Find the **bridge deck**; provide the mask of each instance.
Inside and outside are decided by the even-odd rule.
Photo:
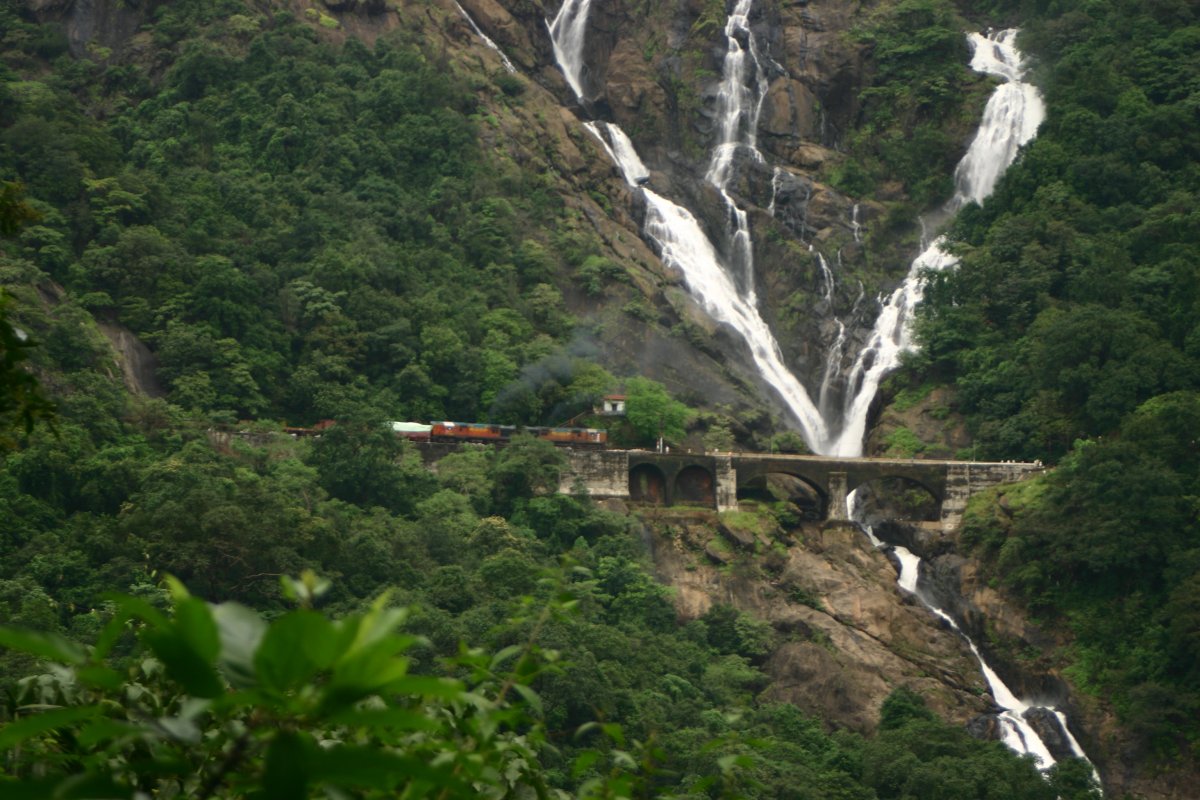
[[[829,464],[838,463],[909,467],[913,466],[945,468],[967,466],[983,468],[1023,466],[1031,469],[1038,469],[1044,466],[1039,462],[1021,462],[1015,461],[987,462],[944,459],[924,459],[912,458],[906,459],[871,457],[852,457],[767,453],[744,451],[734,451],[727,453],[709,453],[705,455],[760,460],[764,459],[817,464]]]

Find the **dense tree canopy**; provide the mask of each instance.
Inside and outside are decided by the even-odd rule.
[[[962,261],[959,269],[931,276],[918,332],[923,349],[914,366],[927,376],[954,382],[981,457],[1061,460],[1042,491],[1025,497],[1014,520],[981,510],[966,531],[994,560],[992,568],[1039,612],[1070,626],[1079,638],[1068,668],[1081,686],[1115,700],[1120,711],[1163,756],[1192,749],[1200,732],[1194,636],[1200,520],[1196,433],[1200,428],[1200,282],[1200,141],[1195,134],[1200,68],[1200,19],[1192,2],[1030,2],[997,3],[1027,15],[1020,43],[1032,55],[1032,78],[1046,93],[1048,119],[983,207],[965,208],[950,233]]]
[[[552,277],[565,261],[591,256],[585,236],[568,252],[525,235],[546,237],[555,209],[537,175],[514,169],[483,168],[477,132],[486,123],[472,88],[445,59],[412,37],[390,36],[369,49],[353,38],[337,49],[319,42],[311,27],[284,15],[247,14],[242,2],[183,2],[159,8],[153,28],[154,60],[125,63],[60,59],[61,69],[18,80],[18,72],[34,66],[57,29],[22,20],[14,0],[5,0],[0,11],[9,61],[3,86],[6,120],[0,135],[0,171],[26,183],[29,204],[42,218],[24,229],[7,263],[20,265],[23,280],[56,280],[90,311],[119,320],[154,348],[171,401],[186,409],[244,417],[275,416],[305,423],[336,415],[349,402],[374,402],[398,418],[484,419],[523,365],[553,354],[572,326]],[[534,399],[515,421],[538,423],[557,398]]]

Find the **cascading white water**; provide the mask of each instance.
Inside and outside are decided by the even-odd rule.
[[[835,280],[832,271],[823,255],[819,252],[815,252],[822,275],[823,293],[824,300],[828,303],[832,303],[835,284]]]
[[[647,210],[643,228],[644,234],[657,244],[663,264],[679,270],[690,293],[715,320],[727,324],[743,338],[760,375],[779,395],[794,416],[808,442],[823,442],[828,438],[824,420],[802,384],[785,365],[779,345],[756,308],[752,278],[742,292],[693,214],[645,186],[649,173],[626,134],[614,123],[585,123],[588,130],[599,139],[631,187],[640,188],[646,199]],[[568,0],[549,25],[559,63],[580,100],[579,77],[582,70],[582,52],[589,0]],[[747,257],[751,249],[745,212],[738,209],[726,195],[737,228],[734,238],[735,250],[744,246]],[[744,28],[750,0],[740,0],[735,10],[742,9],[740,25]],[[743,126],[753,131],[757,124],[757,107],[753,108],[752,123]],[[725,110],[746,108],[729,99]],[[742,144],[753,148],[753,133]],[[714,154],[713,164],[719,166],[720,155]],[[739,124],[730,127],[735,133],[743,127]],[[758,71],[756,56],[753,67]]]
[[[514,74],[517,72],[516,68],[510,60],[497,44],[481,30],[474,20],[466,10],[456,0],[455,5],[457,9],[466,20],[474,32],[484,43],[488,47],[498,54],[505,68],[509,73]]]
[[[722,80],[717,93],[716,116],[719,122],[719,139],[713,150],[705,179],[719,190],[729,216],[727,227],[731,244],[732,266],[740,281],[741,294],[750,305],[757,306],[753,265],[753,247],[747,213],[737,206],[727,189],[733,174],[734,160],[739,149],[745,150],[758,162],[764,161],[757,147],[758,120],[767,88],[766,78],[761,68],[756,41],[750,29],[748,18],[752,0],[738,0],[725,25],[727,49],[722,69]]]
[[[580,100],[585,99],[582,85],[584,64],[584,45],[588,13],[590,9],[591,0],[565,0],[557,15],[548,24],[555,57],[569,85]]]
[[[972,33],[969,38],[973,49],[972,68],[1005,79],[989,98],[979,130],[956,170],[956,194],[946,207],[949,212],[955,212],[969,201],[981,202],[991,193],[999,177],[1015,158],[1021,145],[1032,139],[1045,115],[1044,105],[1036,88],[1019,80],[1023,74],[1022,58],[1014,45],[1017,31],[1010,28],[988,37]],[[912,348],[911,323],[913,311],[923,297],[923,272],[944,270],[957,264],[957,260],[943,249],[944,240],[939,238],[917,257],[903,284],[895,290],[879,314],[873,332],[849,373],[845,400],[841,415],[842,426],[825,452],[842,456],[861,456],[868,412],[882,378],[897,367],[903,354]]]
[[[839,377],[846,339],[846,325],[835,316],[833,320],[837,330],[834,340],[826,352],[825,366],[818,396],[818,408],[823,411],[830,407],[830,394],[834,386],[835,380]]]
[[[725,25],[724,32],[727,42],[727,50],[722,69],[722,80],[718,91],[716,108],[720,134],[712,155],[705,179],[720,189],[726,188],[732,175],[734,157],[739,148],[746,148],[755,159],[761,161],[763,157],[757,148],[757,127],[763,100],[766,94],[766,79],[761,68],[756,41],[750,29],[748,17],[753,0],[738,0]],[[753,87],[748,79],[753,79]]]
[[[876,537],[872,528],[861,519],[855,494],[851,492],[847,505],[851,518],[855,518],[876,548],[890,547],[901,565],[897,582],[901,589],[914,596],[935,615],[946,622],[967,644],[978,662],[996,704],[1001,710],[997,716],[1003,743],[1016,752],[1033,756],[1039,769],[1045,771],[1056,763],[1046,744],[1025,717],[1027,712],[1036,708],[1043,708],[1054,715],[1074,755],[1091,763],[1069,729],[1066,714],[1053,707],[1033,705],[1022,700],[1015,695],[986,661],[977,646],[948,613],[936,606],[920,588],[920,558],[903,546],[886,544]],[[1093,764],[1092,771],[1096,787],[1101,783]]]
[[[733,263],[723,265],[715,249],[690,213],[647,189],[648,207],[655,213],[648,219],[645,232],[661,246],[664,260],[680,269],[690,290],[714,317],[733,326],[746,340],[764,379],[776,389],[796,417],[811,448],[816,452],[847,456],[861,455],[868,411],[883,377],[898,365],[901,355],[912,347],[910,324],[913,311],[922,298],[921,271],[946,269],[957,262],[935,242],[914,261],[908,277],[884,304],[867,343],[848,372],[840,409],[830,408],[831,388],[840,371],[841,351],[845,343],[844,326],[827,353],[826,367],[818,395],[819,407],[782,362],[779,346],[756,310],[751,242],[746,212],[736,206],[727,190],[738,148],[744,148],[756,159],[763,158],[756,146],[757,118],[765,92],[765,79],[747,17],[753,0],[738,0],[726,23],[727,49],[717,104],[720,138],[712,153],[706,177],[721,193],[729,211]],[[1021,82],[1021,57],[1014,47],[1015,31],[1005,30],[989,38],[974,33],[969,37],[973,48],[972,68],[1006,79],[989,100],[980,129],[956,171],[956,195],[947,208],[951,212],[970,201],[983,200],[1022,144],[1032,137],[1045,114],[1037,89]],[[549,25],[557,57],[569,83],[582,100],[583,43],[590,0],[567,0]],[[826,265],[822,262],[826,299],[833,292]],[[628,154],[636,155],[630,144],[627,155],[613,157],[627,173]],[[857,240],[860,236],[855,207],[851,222]],[[835,436],[830,433],[833,422],[841,422]]]
[[[777,199],[780,187],[781,178],[785,171],[776,165],[773,169],[772,182],[772,196],[767,211],[770,216],[774,218],[776,211]]]
[[[1023,59],[1015,46],[1018,29],[1004,29],[990,38],[974,32],[969,38],[973,48],[972,69],[1004,78],[1005,82],[995,89],[987,105],[978,131],[967,153],[956,168],[956,194],[950,210],[955,212],[969,201],[980,203],[992,192],[999,178],[1016,157],[1021,146],[1033,138],[1045,116],[1044,103],[1037,88],[1021,80],[1024,73]]]
[[[641,187],[647,204],[643,233],[657,244],[664,264],[680,271],[689,290],[712,318],[731,326],[744,340],[759,371],[793,412],[805,433],[812,440],[823,440],[825,435],[823,420],[804,388],[785,365],[776,340],[755,307],[740,294],[720,260],[716,250],[690,212],[643,185],[649,172],[641,161],[626,134],[613,123],[586,123],[585,127],[597,137],[618,166],[630,187]]]

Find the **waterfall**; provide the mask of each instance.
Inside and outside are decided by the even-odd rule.
[[[945,208],[951,214],[969,202],[980,202],[991,193],[999,177],[1015,158],[1021,145],[1032,139],[1045,115],[1044,105],[1036,88],[1021,81],[1024,70],[1021,57],[1014,45],[1017,30],[1007,29],[988,37],[972,33],[969,38],[973,50],[972,69],[1005,79],[989,98],[980,127],[966,154],[955,169],[956,192]],[[923,272],[947,270],[957,264],[957,260],[943,249],[944,239],[939,237],[915,259],[905,280],[893,293],[881,310],[871,335],[850,371],[841,419],[842,426],[826,452],[843,456],[861,456],[868,412],[883,377],[897,367],[903,354],[912,349],[911,330],[912,315],[923,296]]]
[[[569,85],[580,100],[585,100],[582,83],[584,64],[584,44],[588,13],[590,9],[591,0],[565,0],[557,15],[548,24],[555,57]]]
[[[844,353],[846,338],[846,326],[836,315],[833,319],[837,332],[834,341],[827,350],[823,376],[818,396],[818,406],[823,414],[830,406],[831,391],[835,380],[841,375],[841,363]]]
[[[649,172],[641,161],[627,135],[616,124],[588,122],[584,125],[601,143],[622,172],[627,184],[643,191],[647,207],[643,233],[657,245],[663,264],[681,271],[688,290],[711,317],[730,326],[744,340],[761,375],[778,393],[795,415],[803,430],[810,440],[822,441],[825,436],[823,421],[804,388],[784,364],[780,349],[769,328],[756,309],[739,291],[722,263],[714,246],[704,233],[695,217],[686,209],[659,195],[645,185]]]
[[[772,182],[772,196],[767,210],[769,215],[774,218],[776,214],[776,208],[778,195],[780,188],[780,180],[785,171],[776,165],[773,169]]]
[[[740,281],[741,294],[750,305],[757,306],[753,265],[753,245],[746,212],[738,207],[727,189],[734,172],[734,160],[739,149],[746,150],[758,163],[764,160],[757,146],[757,128],[767,84],[760,62],[756,41],[749,27],[748,16],[753,0],[738,0],[723,29],[727,42],[721,82],[717,93],[716,114],[719,124],[719,139],[713,150],[705,179],[720,192],[728,213],[727,231],[731,242],[731,266]]]
[[[454,4],[457,9],[466,20],[475,33],[484,43],[488,47],[498,54],[505,68],[509,73],[514,74],[518,71],[510,60],[496,43],[482,31],[466,10],[456,0]]]
[[[835,288],[835,280],[832,271],[823,255],[819,252],[816,253],[819,266],[822,274],[823,292],[823,298],[827,303],[832,304],[833,300],[833,292]]]
[[[966,154],[956,168],[956,193],[949,210],[956,211],[969,201],[980,203],[991,193],[1000,176],[1015,159],[1021,146],[1032,139],[1045,116],[1044,104],[1037,88],[1022,81],[1024,70],[1022,58],[1015,46],[1017,29],[1005,29],[989,38],[977,33],[970,34],[973,55],[971,66],[974,70],[1004,78],[1005,82],[995,89],[987,104],[979,129]]]
[[[920,587],[920,558],[903,546],[886,544],[875,536],[873,529],[862,519],[855,492],[846,499],[851,518],[855,519],[876,548],[890,547],[900,565],[897,583],[902,590],[915,597],[936,616],[944,621],[965,641],[978,663],[996,704],[1001,710],[998,717],[1002,742],[1015,752],[1033,756],[1040,770],[1046,771],[1056,763],[1046,744],[1026,718],[1028,711],[1039,709],[1049,711],[1057,721],[1074,755],[1088,762],[1096,786],[1100,786],[1099,775],[1069,729],[1065,714],[1052,706],[1038,706],[1018,698],[987,662],[974,642],[948,613],[935,605]]]
[[[784,365],[779,346],[755,307],[752,279],[742,292],[692,213],[648,188],[650,174],[624,130],[610,122],[587,122],[584,127],[596,138],[619,169],[630,187],[641,191],[647,203],[643,234],[657,245],[665,265],[679,269],[690,292],[713,318],[728,325],[743,338],[763,379],[774,388],[795,415],[809,443],[821,453],[860,455],[867,411],[883,374],[895,367],[902,352],[911,347],[909,324],[912,310],[921,299],[920,272],[925,269],[946,269],[956,262],[935,242],[917,258],[907,279],[883,307],[872,337],[849,374],[843,429],[831,440],[826,422],[799,381]],[[1020,146],[1034,135],[1044,113],[1038,92],[1021,82],[1020,56],[1011,45],[1016,31],[1003,31],[991,39],[972,34],[973,68],[1007,79],[990,98],[980,130],[956,172],[956,194],[949,207],[952,212],[969,201],[985,198]],[[737,148],[745,147],[761,160],[754,138],[758,111],[764,92],[754,41],[745,22],[751,0],[739,0],[726,26],[728,49],[718,106],[721,114],[721,138],[713,152],[706,179],[720,190],[737,228],[733,242],[738,249],[737,234],[745,233],[745,247],[751,243],[744,213],[736,208],[726,190]],[[1001,713],[1002,739],[1015,751],[1032,754],[1042,769],[1048,769],[1055,761],[1024,715],[1032,706],[1017,698],[985,661],[976,646],[944,611],[930,604],[919,589],[919,558],[899,545],[893,548],[901,563],[899,586],[915,595],[965,639],[977,658]],[[559,63],[580,100],[583,37],[589,0],[568,0],[549,25]],[[839,332],[829,354],[821,395],[823,405],[845,341],[845,327],[838,320]],[[833,273],[822,255],[818,254],[826,301],[831,303],[834,289]],[[1049,709],[1058,720],[1075,754],[1086,759],[1059,710]],[[747,50],[758,82],[757,99],[745,83]],[[859,238],[858,205],[850,216],[856,242]],[[779,170],[773,176],[773,194],[778,191]],[[883,544],[866,528],[876,547]],[[854,494],[847,501],[854,512]]]
[[[610,122],[592,129],[633,186],[641,187],[647,200],[646,236],[659,246],[664,263],[679,269],[690,292],[716,320],[730,325],[745,341],[763,379],[777,391],[799,424],[810,447],[817,452],[847,456],[861,455],[868,412],[882,378],[898,365],[902,354],[911,349],[911,317],[922,296],[922,271],[947,269],[956,263],[937,240],[913,262],[908,276],[883,305],[871,335],[848,372],[840,409],[826,405],[836,370],[829,356],[819,396],[820,408],[784,363],[779,345],[757,310],[752,263],[752,242],[745,211],[737,207],[727,190],[739,148],[762,160],[756,145],[757,122],[766,87],[755,40],[747,22],[752,0],[738,0],[727,20],[725,58],[717,101],[719,135],[704,178],[720,191],[728,209],[732,258],[726,263],[690,212],[643,186],[649,174],[623,131]],[[983,121],[966,155],[956,169],[956,192],[946,209],[952,213],[967,202],[984,199],[1022,145],[1032,137],[1045,114],[1038,90],[1020,80],[1024,70],[1014,44],[1016,30],[1003,30],[989,37],[971,34],[972,68],[1004,78],[987,103]],[[577,96],[582,96],[583,50],[590,0],[566,0],[549,26],[558,63]],[[822,257],[826,300],[832,300],[832,278]],[[832,343],[830,357],[845,347],[844,330]],[[852,227],[857,235],[857,209],[852,210]],[[834,422],[841,422],[835,436],[831,431]]]
[[[756,41],[749,27],[748,16],[753,0],[738,0],[723,29],[728,45],[722,69],[722,80],[718,90],[716,114],[719,121],[720,137],[713,151],[706,177],[711,184],[721,189],[726,188],[733,172],[733,161],[738,149],[744,146],[758,162],[764,160],[757,148],[757,135],[758,121],[767,87],[765,76],[761,68]],[[752,87],[747,77],[752,77],[754,82]]]
[[[642,190],[647,208],[642,233],[656,245],[664,265],[679,270],[689,291],[711,317],[730,326],[746,343],[758,372],[786,404],[809,442],[825,442],[828,436],[824,420],[802,384],[785,365],[779,344],[757,310],[752,274],[748,275],[752,245],[745,211],[738,209],[721,185],[714,183],[725,198],[734,232],[735,269],[732,274],[692,213],[645,186],[649,174],[628,137],[617,124],[589,122],[584,125],[602,144],[630,186]],[[735,64],[725,70],[730,88],[720,104],[723,110],[722,132],[731,138],[716,145],[707,176],[712,181],[729,179],[734,150],[743,145],[757,154],[753,139],[761,96],[752,103],[745,100],[751,93],[735,91],[729,75],[742,75],[747,61],[737,36],[749,36],[746,19],[751,0],[740,0],[726,28],[730,43],[727,59],[736,51]],[[590,0],[567,0],[549,27],[561,68],[579,98],[583,99],[579,89],[586,17]],[[750,62],[758,75],[758,61],[751,44]],[[744,285],[740,290],[733,274],[741,275]],[[748,123],[739,122],[748,115]]]

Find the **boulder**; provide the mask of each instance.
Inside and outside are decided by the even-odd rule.
[[[734,559],[734,555],[730,552],[722,547],[715,540],[709,542],[705,547],[705,554],[716,563],[722,565],[731,563]]]
[[[753,550],[757,542],[757,538],[752,531],[747,530],[721,522],[718,526],[718,530],[721,535],[737,548],[744,550]]]
[[[1033,707],[1024,712],[1022,716],[1040,737],[1055,760],[1074,757],[1074,753],[1069,740],[1056,714],[1050,709],[1042,707]]]

